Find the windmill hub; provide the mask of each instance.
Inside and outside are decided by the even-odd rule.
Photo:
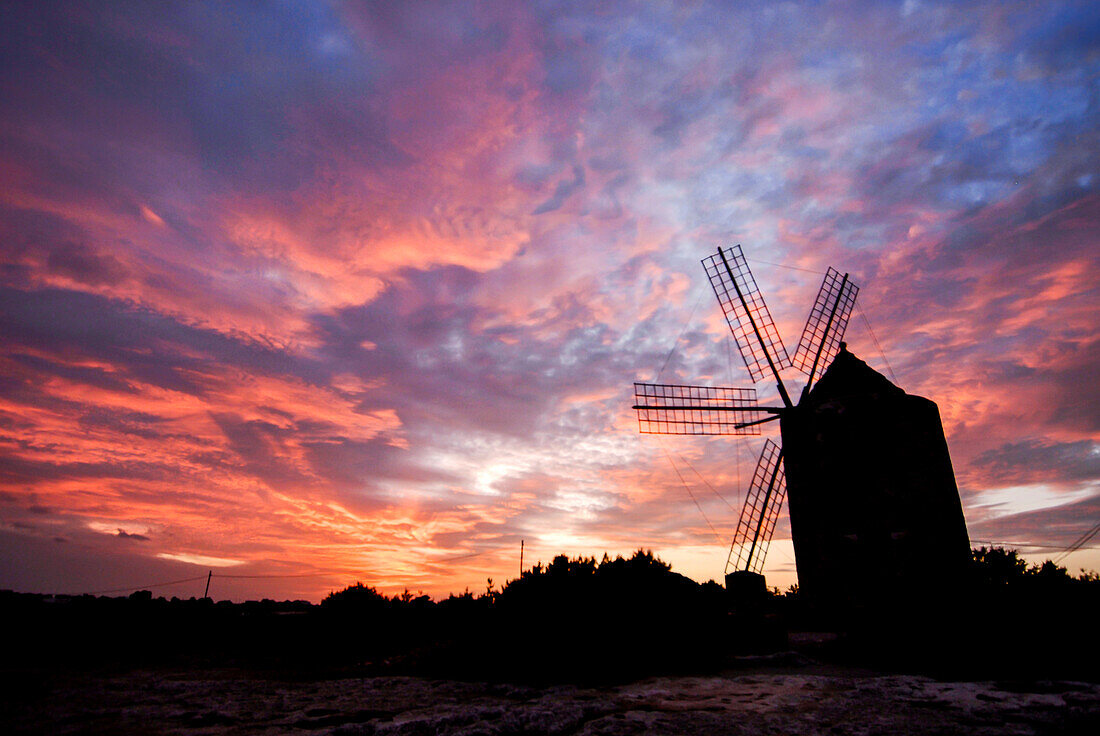
[[[907,394],[847,351],[843,337],[859,290],[847,275],[828,269],[793,357],[789,357],[741,250],[737,245],[702,261],[752,380],[768,375],[775,379],[782,406],[760,406],[753,388],[635,383],[635,404],[641,433],[695,435],[758,435],[762,424],[779,420],[783,447],[767,439],[755,469],[727,561],[727,587],[746,599],[762,596],[765,589],[761,570],[783,501],[787,495],[800,591],[810,603],[833,610],[866,606],[871,595],[889,591],[921,596],[946,581],[960,579],[969,555],[969,543],[938,408],[927,399]],[[792,365],[808,376],[797,405],[792,403],[779,371]]]

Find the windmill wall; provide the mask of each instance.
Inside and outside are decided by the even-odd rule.
[[[969,557],[969,541],[938,407],[926,398],[908,395],[843,348],[816,386],[781,421],[789,510],[801,594],[813,605],[842,609],[910,598],[926,601],[957,585],[964,576]]]

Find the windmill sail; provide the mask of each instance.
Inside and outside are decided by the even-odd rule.
[[[793,366],[809,376],[809,387],[819,369],[823,370],[833,359],[839,351],[859,289],[854,283],[848,280],[848,273],[842,275],[830,266],[810,312],[792,361]]]
[[[738,244],[732,248],[720,249],[718,253],[702,260],[703,265],[736,341],[752,380],[757,382],[769,369],[778,380],[778,370],[790,366],[790,360],[765,302],[743,255],[741,248]]]
[[[767,440],[759,458],[740,518],[727,562],[727,572],[732,562],[736,569],[757,573],[761,572],[781,506],[785,498],[786,488],[781,448],[771,440]],[[733,557],[735,549],[737,553],[735,562]]]
[[[758,435],[762,414],[776,411],[770,408],[757,406],[755,389],[682,385],[635,383],[635,408],[638,414],[640,432],[644,434],[688,435]],[[774,419],[775,415],[766,417],[763,421]]]

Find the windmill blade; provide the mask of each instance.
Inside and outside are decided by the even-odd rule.
[[[759,458],[739,521],[727,563],[727,572],[733,557],[733,552],[737,550],[735,565],[736,569],[757,573],[761,572],[781,506],[785,498],[786,490],[781,448],[771,440],[767,440]]]
[[[640,433],[676,435],[759,435],[759,424],[778,418],[778,408],[757,406],[755,389],[743,388],[635,383],[635,408],[638,412]]]
[[[812,382],[818,370],[828,365],[839,351],[859,289],[854,283],[848,280],[848,274],[842,274],[830,267],[827,272],[810,313],[792,361],[794,366],[809,376],[808,387]]]
[[[719,253],[702,260],[703,265],[736,341],[751,378],[756,381],[763,377],[769,367],[778,380],[778,370],[790,365],[790,359],[783,345],[769,311],[744,257],[740,245],[731,248],[719,249]]]

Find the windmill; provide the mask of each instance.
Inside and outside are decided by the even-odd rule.
[[[758,405],[754,388],[635,383],[635,404],[641,433],[687,435],[758,435],[762,424],[779,420],[784,447],[768,439],[758,459],[727,559],[726,586],[744,595],[764,591],[763,565],[782,504],[790,491],[788,502],[800,589],[813,599],[852,602],[870,578],[924,590],[931,582],[921,563],[932,561],[931,569],[960,575],[970,551],[957,490],[937,406],[925,398],[908,395],[847,351],[843,339],[859,289],[844,273],[828,268],[792,358],[786,350],[739,245],[719,250],[702,262],[753,382],[770,375],[775,379],[781,406]],[[792,401],[779,371],[792,365],[808,377],[797,404]]]
[[[847,276],[829,267],[807,320],[793,358],[788,355],[767,307],[739,244],[704,259],[702,263],[752,379],[757,382],[769,372],[775,380],[783,406],[761,406],[756,403],[755,389],[634,383],[640,431],[647,434],[718,435],[759,435],[760,425],[779,419],[794,406],[779,371],[793,365],[809,377],[801,396],[807,396],[819,367],[829,363],[839,350],[859,288]],[[760,575],[786,490],[782,447],[767,439],[754,471],[727,560],[726,573],[732,568]]]

